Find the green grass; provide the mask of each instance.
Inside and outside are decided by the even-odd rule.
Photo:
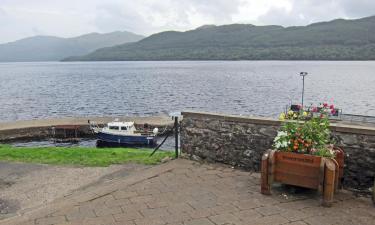
[[[130,162],[135,163],[150,165],[158,164],[164,157],[173,156],[173,152],[163,152],[159,151],[150,157],[151,150],[128,148],[111,148],[77,147],[14,147],[10,145],[0,145],[0,161],[22,162],[47,164],[66,165],[97,166],[102,166],[100,167],[108,166],[112,164],[118,164]]]

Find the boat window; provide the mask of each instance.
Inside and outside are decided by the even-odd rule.
[[[114,130],[119,130],[119,127],[117,126],[109,126],[109,129]]]
[[[127,127],[121,127],[121,130],[127,130]]]

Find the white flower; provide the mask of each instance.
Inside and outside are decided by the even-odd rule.
[[[285,147],[284,148],[288,146],[288,142],[286,141],[284,141],[281,143],[281,147]]]
[[[281,137],[287,136],[287,132],[283,131],[278,131],[278,135],[276,136]]]

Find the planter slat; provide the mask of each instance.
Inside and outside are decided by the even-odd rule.
[[[276,161],[279,162],[284,162],[291,163],[296,165],[300,165],[310,167],[316,167],[314,168],[320,167],[321,159],[321,157],[319,157],[311,155],[301,154],[285,152],[276,152]]]
[[[282,162],[278,162],[275,170],[277,171],[275,172],[280,172],[284,173],[293,174],[299,175],[299,174],[303,173],[305,177],[309,177],[316,178],[319,176],[319,172],[316,168],[318,167],[314,167],[299,165]]]
[[[317,189],[319,185],[319,180],[315,179],[317,178],[307,177],[303,176],[305,175],[300,175],[284,173],[280,173],[276,172],[275,176],[275,180],[282,183],[292,185],[308,188]]]

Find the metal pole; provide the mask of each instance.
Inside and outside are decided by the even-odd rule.
[[[303,82],[302,95],[302,106],[301,104],[302,107],[302,111],[304,107],[304,86],[305,76],[309,75],[308,74],[307,72],[302,72],[301,71],[300,76],[302,76],[303,80],[302,78]]]
[[[303,76],[303,83],[302,96],[302,110],[304,106],[304,84],[305,76]]]
[[[179,136],[178,127],[178,117],[174,117],[175,121],[174,122],[175,138],[175,157],[178,158],[178,153],[179,155],[178,148],[178,134]]]

